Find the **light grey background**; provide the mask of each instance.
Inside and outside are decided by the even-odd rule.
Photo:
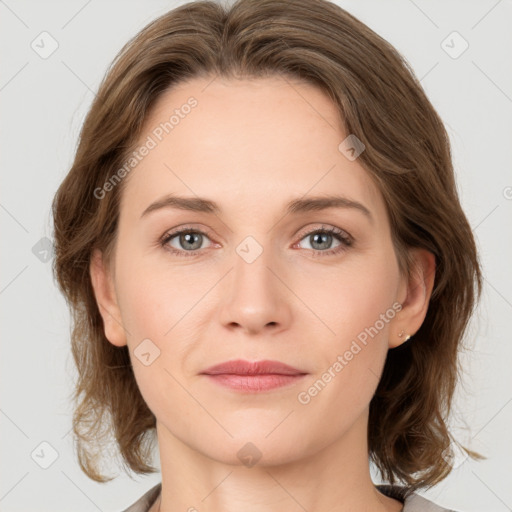
[[[0,199],[0,219],[2,230],[0,291],[2,339],[0,428],[1,432],[0,511],[121,511],[161,479],[160,475],[131,479],[123,474],[109,484],[98,484],[87,478],[77,464],[70,432],[71,410],[68,399],[75,370],[69,348],[69,320],[67,308],[51,277],[51,261],[45,261],[44,237],[52,239],[50,204],[56,189],[70,167],[81,123],[108,65],[125,42],[151,20],[183,2],[156,0],[105,1],[93,0],[52,1],[0,0],[2,64],[0,78],[2,185]],[[397,47],[411,64],[431,100],[445,122],[451,138],[461,200],[476,234],[484,269],[485,287],[482,303],[472,323],[468,343],[475,348],[464,355],[466,373],[455,402],[453,426],[457,438],[489,457],[487,461],[458,460],[458,468],[437,487],[421,493],[437,503],[464,512],[501,512],[512,510],[512,391],[510,323],[512,316],[512,168],[512,2],[508,0],[429,0],[341,0],[337,2]],[[43,59],[30,45],[39,45],[39,52],[51,50],[52,38],[59,44],[55,52]],[[466,51],[454,59],[464,41],[451,32],[456,31],[470,44]],[[49,443],[59,456],[46,470],[39,465],[51,462],[52,449],[42,442]],[[46,30],[52,37],[39,35]]]

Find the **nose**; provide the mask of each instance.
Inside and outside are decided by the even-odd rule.
[[[245,259],[237,253],[234,257],[234,267],[227,277],[223,290],[223,300],[220,313],[222,325],[231,330],[239,330],[252,335],[267,331],[274,334],[288,328],[292,315],[289,302],[293,296],[286,282],[287,278],[281,265],[276,265],[275,258],[272,262],[268,251],[264,250],[254,261]]]

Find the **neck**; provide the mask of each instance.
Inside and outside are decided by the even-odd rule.
[[[378,512],[399,512],[403,505],[397,500],[385,496],[376,489],[370,476],[366,437],[368,413],[368,409],[345,435],[329,445],[305,447],[302,454],[297,450],[287,454],[279,453],[279,457],[262,457],[260,461],[251,467],[245,466],[238,460],[215,460],[185,444],[161,423],[157,422],[157,430],[162,476],[162,492],[150,512],[174,512],[186,510],[190,512],[236,512],[249,509],[254,512],[280,512],[286,510],[315,512],[326,511],[346,512],[356,510]],[[245,442],[236,443],[231,440],[235,454]],[[270,447],[265,447],[265,453],[271,453]],[[232,451],[226,442],[226,452]]]

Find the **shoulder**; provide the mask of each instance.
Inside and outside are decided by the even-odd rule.
[[[459,512],[452,509],[446,509],[423,497],[416,493],[412,493],[406,498],[404,497],[406,488],[402,486],[394,485],[393,486],[381,484],[382,485],[375,485],[378,490],[387,496],[397,499],[403,502],[404,504],[403,512]]]
[[[161,482],[151,488],[144,494],[135,502],[130,506],[121,512],[147,512],[152,505],[154,504],[160,493],[161,489]]]

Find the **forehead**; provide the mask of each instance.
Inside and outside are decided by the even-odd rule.
[[[211,77],[193,79],[174,86],[161,95],[146,119],[137,147],[152,146],[127,177],[121,203],[140,215],[150,202],[166,193],[173,193],[211,197],[228,206],[231,201],[242,202],[245,210],[253,212],[265,204],[271,209],[270,199],[282,197],[283,201],[296,197],[338,192],[367,203],[378,210],[383,208],[382,198],[375,185],[358,161],[350,161],[339,151],[339,145],[347,136],[337,107],[324,92],[311,84],[277,77],[239,80],[229,80]]]

